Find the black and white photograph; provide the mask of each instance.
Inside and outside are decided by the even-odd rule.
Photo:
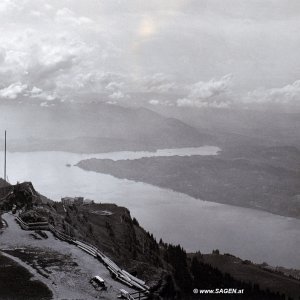
[[[300,0],[0,0],[0,300],[82,300],[105,299],[155,300],[300,300]]]

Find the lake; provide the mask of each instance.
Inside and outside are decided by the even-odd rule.
[[[230,253],[245,259],[249,259],[255,262],[266,262],[274,266],[278,265],[300,269],[300,220],[279,216],[256,210],[198,200],[186,195],[146,184],[117,178],[109,175],[85,171],[75,166],[67,167],[66,164],[74,165],[81,160],[92,157],[116,159],[130,159],[153,156],[190,155],[216,155],[220,149],[216,147],[200,147],[200,148],[166,149],[155,152],[119,152],[96,154],[78,154],[63,152],[42,152],[8,153],[7,173],[11,183],[26,181],[32,181],[36,189],[41,193],[55,201],[65,196],[82,196],[93,199],[97,202],[110,202],[127,207],[145,229],[153,233],[158,240],[161,236],[164,241],[176,244],[180,243],[187,251],[195,251],[199,250],[203,253],[208,253],[217,248],[223,253]]]

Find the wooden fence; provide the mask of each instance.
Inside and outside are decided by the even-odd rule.
[[[22,229],[27,230],[47,230],[52,232],[54,236],[61,240],[75,245],[87,253],[93,256],[103,263],[110,272],[112,277],[116,279],[130,287],[139,290],[133,293],[128,293],[127,299],[148,299],[150,287],[146,285],[144,281],[132,275],[118,266],[108,257],[101,251],[96,247],[84,241],[77,240],[69,236],[64,233],[59,231],[53,226],[47,222],[25,223],[20,217],[16,217],[17,222],[19,223]]]

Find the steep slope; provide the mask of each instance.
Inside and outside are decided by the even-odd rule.
[[[77,239],[84,240],[96,246],[115,261],[122,267],[144,279],[151,288],[152,299],[199,299],[199,295],[192,290],[196,289],[221,289],[236,288],[244,291],[243,295],[229,294],[221,294],[215,299],[266,299],[275,300],[284,299],[283,291],[288,291],[287,287],[292,286],[294,294],[299,292],[298,282],[287,277],[279,277],[275,279],[281,282],[280,287],[267,281],[261,283],[261,288],[257,283],[253,284],[251,277],[245,273],[242,281],[213,267],[199,254],[188,256],[182,247],[165,244],[162,240],[158,244],[154,237],[139,226],[137,220],[131,218],[129,211],[125,208],[110,204],[71,205],[63,207],[61,202],[49,202],[45,205],[39,201],[33,201],[28,205],[33,194],[31,184],[24,184],[21,190],[14,189],[10,197],[19,208],[25,209],[26,216],[37,216],[47,219],[52,225]],[[21,258],[26,256],[23,252],[12,251],[8,252]],[[47,260],[47,256],[36,253],[40,264],[44,264],[43,257]],[[202,299],[211,299],[211,295],[203,295]],[[252,268],[258,268],[254,264]]]

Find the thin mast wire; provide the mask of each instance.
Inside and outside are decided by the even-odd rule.
[[[6,150],[7,146],[6,141],[6,136],[7,134],[5,129],[5,146],[4,161],[4,179],[6,182],[7,177],[6,179]]]

